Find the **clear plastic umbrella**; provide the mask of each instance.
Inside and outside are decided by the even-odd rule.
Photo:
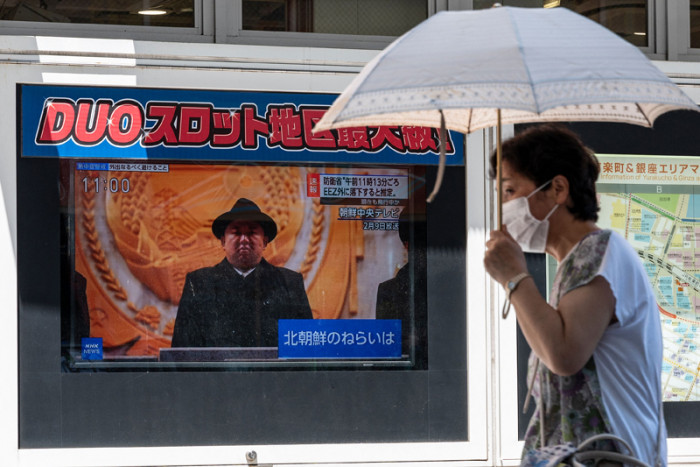
[[[553,121],[600,121],[623,122],[650,127],[658,116],[668,111],[681,109],[700,110],[693,102],[634,46],[602,26],[568,9],[500,7],[475,11],[440,12],[421,23],[396,40],[370,62],[336,100],[315,127],[315,131],[344,127],[406,125],[441,127],[466,133],[492,126],[498,127],[498,224],[500,228],[500,124]],[[428,200],[433,199],[439,188],[444,166],[444,144],[441,144],[440,167],[434,189]]]

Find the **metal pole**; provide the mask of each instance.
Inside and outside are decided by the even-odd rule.
[[[497,147],[496,151],[497,159],[497,209],[497,229],[501,231],[502,225],[502,160],[501,162],[502,154],[502,136],[501,113],[500,107],[497,111]]]

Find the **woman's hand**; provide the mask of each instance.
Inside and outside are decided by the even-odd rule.
[[[590,282],[567,293],[561,298],[557,309],[552,308],[540,294],[533,280],[524,281],[510,297],[522,331],[531,348],[550,370],[559,375],[571,375],[580,370],[590,358],[607,327],[614,317],[616,300],[607,281],[599,275]],[[487,250],[484,259],[485,270],[502,285],[522,272],[527,272],[524,252],[504,228],[500,231],[492,231],[486,245]]]
[[[501,231],[497,230],[491,231],[489,239],[486,243],[486,252],[484,258],[484,265],[486,270],[491,276],[495,280],[501,284],[505,284],[509,280],[519,274],[527,271],[527,267],[525,257],[523,251],[514,239],[509,234],[506,227],[504,225]]]

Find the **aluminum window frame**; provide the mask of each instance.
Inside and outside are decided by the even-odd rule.
[[[282,43],[289,45],[309,47],[327,47],[368,49],[381,50],[390,44],[397,37],[393,36],[366,36],[313,33],[258,31],[242,30],[242,0],[214,0],[216,4],[216,30],[217,42],[256,45],[274,45]],[[667,8],[674,8],[676,0],[647,0],[647,46],[637,47],[651,59],[662,59],[666,57],[667,42],[665,31],[667,30]],[[473,9],[473,0],[427,0],[429,17],[440,11],[446,10],[455,11]],[[682,2],[688,0],[678,0]]]
[[[65,37],[89,37],[176,42],[207,43],[226,43],[230,44],[271,46],[280,45],[302,47],[323,47],[345,49],[381,50],[395,40],[397,36],[359,35],[265,31],[250,31],[242,29],[242,0],[195,0],[195,26],[191,28],[144,26],[112,25],[0,21],[0,28],[4,35],[35,35]],[[638,48],[652,60],[679,60],[700,61],[700,49],[689,49],[689,32],[688,15],[683,15],[689,8],[688,0],[647,0],[648,16],[647,20],[648,46]],[[442,10],[473,10],[473,0],[425,0],[429,17]]]
[[[648,0],[648,8],[649,16],[647,19],[647,27],[648,47],[638,47],[650,60],[657,60],[665,58],[667,47],[666,22],[667,0]]]
[[[667,20],[669,46],[668,47],[668,60],[673,61],[700,61],[700,48],[691,48],[690,43],[690,4],[689,0],[674,0],[668,2],[668,22]]]
[[[243,21],[242,10],[243,0],[215,0],[216,9],[216,32],[217,42],[222,43],[253,45],[278,45],[282,43],[286,45],[302,47],[326,47],[352,49],[382,50],[399,36],[361,35],[298,32],[258,31],[244,30],[242,26]],[[438,11],[447,9],[447,2],[443,0],[425,0],[428,12],[427,17],[434,15]]]
[[[0,20],[0,30],[3,35],[13,35],[75,37],[82,38],[95,37],[115,39],[122,39],[185,42],[213,42],[214,8],[214,0],[194,0],[194,26],[190,28],[180,27],[142,26],[111,24],[91,24],[55,23]]]

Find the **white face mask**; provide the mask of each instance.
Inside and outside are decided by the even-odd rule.
[[[557,203],[542,221],[537,219],[531,213],[528,201],[529,198],[549,184],[550,180],[534,190],[532,193],[525,197],[519,197],[503,203],[502,208],[502,223],[507,226],[508,232],[516,241],[520,245],[524,252],[537,253],[544,253],[548,234],[549,224],[549,218],[559,206]]]

